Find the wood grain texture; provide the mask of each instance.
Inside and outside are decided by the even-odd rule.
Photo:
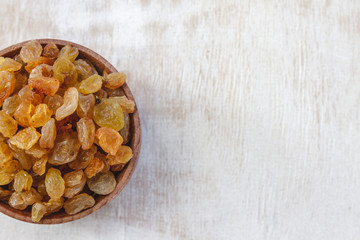
[[[106,58],[119,70],[128,73],[128,82],[137,102],[142,123],[142,147],[140,160],[131,180],[117,198],[97,212],[79,221],[57,226],[35,226],[17,221],[0,214],[0,235],[12,239],[47,239],[49,234],[56,239],[63,239],[76,235],[76,239],[283,239],[289,240],[312,239],[357,239],[360,233],[360,189],[360,166],[359,161],[360,135],[360,67],[360,2],[348,0],[303,1],[231,0],[190,1],[186,0],[158,1],[144,0],[110,1],[2,1],[0,12],[4,17],[0,26],[0,48],[28,39],[39,38],[58,38],[73,41],[90,48]]]

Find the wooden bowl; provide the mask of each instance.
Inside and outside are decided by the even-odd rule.
[[[38,224],[58,224],[73,221],[84,217],[94,212],[102,207],[115,198],[128,182],[136,166],[139,155],[141,143],[141,133],[140,120],[136,105],[135,106],[135,110],[133,114],[130,114],[130,131],[131,135],[130,146],[132,148],[134,156],[126,165],[121,172],[115,172],[116,176],[117,184],[114,191],[108,195],[102,196],[98,196],[95,198],[96,202],[94,206],[79,213],[74,215],[67,215],[62,208],[60,212],[52,214],[43,218]],[[78,44],[67,41],[55,39],[37,39],[43,47],[49,43],[55,43],[60,48],[66,45],[71,45],[79,49],[79,58],[88,59],[95,67],[101,74],[105,69],[108,73],[117,72],[117,70],[106,60],[102,56],[87,48]],[[19,220],[31,223],[33,223],[31,219],[31,207],[29,207],[25,210],[22,211],[14,209],[7,204],[0,201],[0,212]],[[21,47],[28,41],[25,41],[8,47],[0,51],[0,56],[9,57],[13,57],[17,54],[19,54]],[[127,98],[135,102],[134,98],[126,82],[122,87]]]

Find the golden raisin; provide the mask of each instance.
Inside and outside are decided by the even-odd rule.
[[[97,105],[95,105],[94,109],[93,118],[97,125],[101,127],[108,127],[118,131],[123,128],[124,124],[124,117],[123,112],[121,107],[118,103],[117,100],[111,99],[103,99],[101,103]]]
[[[58,80],[55,78],[44,77],[40,77],[38,78],[29,78],[28,83],[31,88],[35,90],[36,93],[43,93],[47,95],[53,96],[58,91],[60,84],[59,80]]]
[[[94,142],[95,134],[95,126],[93,120],[92,120],[88,118],[81,118],[78,122],[77,124],[78,138],[82,146],[82,149],[85,150],[90,149]]]
[[[53,66],[54,76],[56,78],[62,83],[64,82],[66,86],[73,86],[77,81],[78,77],[76,69],[72,62],[66,58],[58,58],[55,62]]]
[[[76,170],[78,171],[73,171],[68,173],[64,175],[65,187],[64,197],[71,198],[82,191],[86,183],[86,177],[83,171],[81,170]]]
[[[106,160],[109,165],[114,165],[127,163],[133,157],[133,153],[131,148],[127,146],[121,146],[117,152],[116,155],[110,155],[110,153],[107,157],[107,160]]]
[[[9,143],[10,143],[21,149],[27,150],[34,146],[40,137],[40,133],[38,133],[34,127],[28,127],[16,133],[16,135],[15,135],[9,139]]]
[[[96,132],[96,137],[99,141],[99,144],[102,149],[106,152],[112,155],[115,155],[119,149],[123,141],[122,137],[120,136],[119,132],[107,127],[101,127],[103,128],[99,128]]]
[[[70,45],[65,45],[60,51],[58,58],[65,58],[71,61],[72,62],[74,62],[77,57],[79,53],[78,49]]]
[[[28,102],[22,102],[17,109],[14,114],[14,118],[17,120],[18,124],[22,126],[23,127],[29,127],[30,125],[31,116],[34,114],[35,110],[35,109],[34,105]]]
[[[0,111],[0,133],[5,137],[12,137],[16,132],[18,128],[17,123],[13,118],[3,111]]]
[[[85,169],[93,158],[94,158],[94,156],[97,151],[97,150],[96,146],[92,145],[90,149],[86,150],[84,150],[80,149],[79,154],[78,154],[76,159],[68,164],[69,167],[76,170]]]
[[[65,201],[64,206],[65,212],[70,215],[73,215],[80,212],[85,209],[89,208],[95,205],[95,201],[93,197],[85,193],[82,193],[78,195]]]
[[[64,194],[65,188],[65,183],[61,175],[61,174],[60,170],[53,168],[51,168],[47,171],[46,175],[45,180],[46,191],[51,198],[54,199],[58,199]]]
[[[56,44],[52,43],[47,44],[44,48],[43,52],[43,56],[46,57],[53,58],[53,59],[58,57],[59,51],[59,50]]]
[[[78,104],[78,92],[76,88],[72,87],[71,87],[67,89],[64,96],[64,101],[63,105],[56,110],[56,112],[55,117],[57,121],[59,121],[70,115],[76,111]]]
[[[55,139],[57,134],[56,132],[56,128],[55,121],[52,117],[48,122],[45,123],[41,130],[41,136],[39,142],[41,148],[53,148]]]
[[[103,161],[96,157],[92,159],[84,171],[88,179],[94,176],[98,173],[103,170],[104,166],[105,166]]]
[[[0,106],[5,100],[5,99],[9,97],[14,91],[16,82],[16,79],[14,74],[7,71],[0,71]]]
[[[94,93],[100,90],[102,85],[102,77],[97,74],[95,74],[93,75],[82,81],[81,81],[79,86],[78,91],[83,94],[89,94]]]
[[[46,170],[46,166],[48,159],[48,155],[45,155],[40,158],[40,159],[35,162],[32,168],[34,173],[35,173],[40,176],[44,174]]]
[[[20,56],[23,61],[27,63],[28,62],[36,59],[40,57],[42,52],[42,47],[40,43],[38,41],[34,40],[27,43],[21,48],[19,56]]]
[[[11,116],[15,115],[14,114],[21,102],[20,97],[16,94],[12,96],[7,98],[4,102],[2,108],[2,110],[6,113]]]
[[[5,58],[0,65],[0,71],[2,71],[15,72],[20,70],[22,66],[22,64],[10,58]]]
[[[37,202],[32,205],[31,216],[31,218],[33,222],[38,222],[42,219],[46,212],[46,207],[43,203]]]
[[[25,171],[24,170],[20,170],[22,171],[17,172],[15,176],[14,183],[14,188],[16,192],[20,192],[24,190],[27,191],[29,191],[31,188],[33,181],[32,177]]]
[[[116,186],[116,180],[113,173],[109,171],[105,172],[103,172],[99,173],[95,176],[87,180],[87,184],[90,190],[97,194],[102,195],[106,195],[112,193]]]
[[[105,83],[105,87],[109,88],[110,89],[116,89],[120,87],[124,84],[126,80],[126,76],[124,73],[120,72],[116,72],[108,75],[104,78]]]

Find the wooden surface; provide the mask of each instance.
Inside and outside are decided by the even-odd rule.
[[[78,221],[57,226],[34,226],[0,215],[0,239],[57,239],[124,239],[296,239],[358,239],[360,232],[360,122],[360,26],[360,2],[347,0],[302,1],[274,0],[153,1],[149,0],[129,1],[10,1],[2,0],[0,12],[3,17],[0,30],[0,48],[28,39],[50,37],[70,40],[91,48],[109,60],[118,69],[128,73],[128,82],[137,102],[142,123],[142,149],[137,169],[129,183],[115,200],[92,215]]]

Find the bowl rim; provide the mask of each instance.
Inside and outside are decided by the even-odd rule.
[[[57,224],[69,222],[83,218],[89,215],[104,206],[116,197],[122,190],[128,182],[134,171],[137,164],[140,153],[141,145],[141,124],[136,102],[126,82],[122,87],[127,98],[135,102],[135,108],[130,119],[130,129],[131,135],[130,146],[133,151],[133,157],[126,165],[116,177],[117,183],[113,192],[104,196],[97,196],[95,205],[74,215],[68,215],[64,212],[51,214],[43,218],[43,219],[36,223],[31,221],[31,215],[29,211],[23,211],[14,209],[4,202],[0,202],[0,212],[1,212],[15,219],[34,224]],[[79,49],[79,57],[88,59],[98,70],[101,69],[105,70],[109,73],[118,72],[114,66],[99,54],[88,48],[76,43],[65,40],[48,38],[43,38],[41,39],[33,39],[21,42],[0,50],[0,56],[8,57],[12,57],[19,53],[20,50],[23,45],[30,41],[36,40],[43,46],[49,43],[55,43],[58,47],[62,47],[66,45],[71,45]]]

